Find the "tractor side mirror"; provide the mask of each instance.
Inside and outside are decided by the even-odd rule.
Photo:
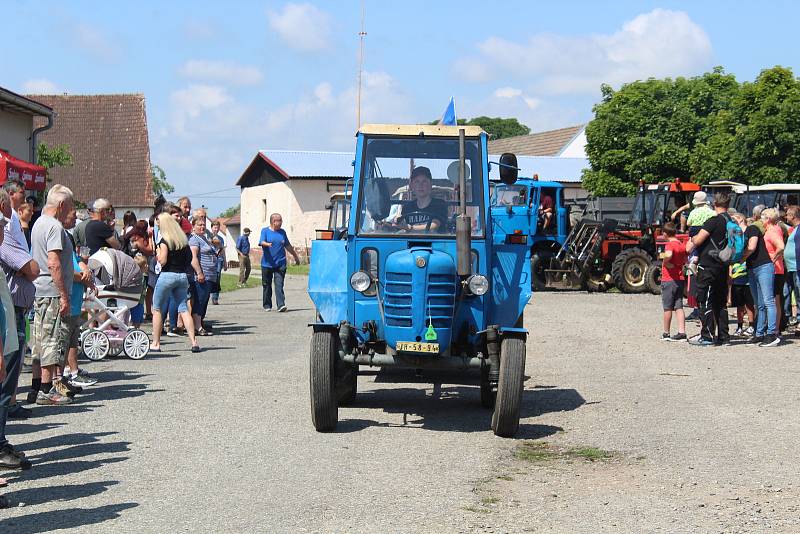
[[[518,175],[517,158],[513,153],[503,153],[500,158],[499,172],[501,181],[508,185],[514,184],[517,180]]]

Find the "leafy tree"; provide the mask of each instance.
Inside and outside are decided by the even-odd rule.
[[[530,128],[522,124],[515,118],[505,118],[480,116],[470,119],[457,119],[457,125],[474,125],[479,126],[490,135],[492,140],[521,135],[526,135],[530,133]],[[429,124],[439,124],[438,120],[429,122]]]
[[[37,150],[37,164],[49,169],[56,167],[73,166],[73,158],[68,144],[61,144],[50,147],[44,143],[39,143]]]
[[[169,194],[174,192],[175,188],[167,181],[165,172],[159,165],[151,165],[152,183],[152,191],[154,196]]]
[[[800,81],[795,77],[790,69],[777,66],[762,71],[755,81],[742,84],[741,89],[731,102],[730,109],[720,111],[711,125],[710,135],[699,144],[693,155],[692,162],[698,181],[703,183],[717,179],[729,179],[757,185],[766,183],[795,182],[800,176]]]
[[[240,212],[240,204],[236,204],[238,205],[232,206],[230,207],[220,213],[219,216],[224,218],[231,217],[236,214]]]
[[[595,117],[586,127],[587,143],[586,149],[591,165],[583,174],[583,186],[594,195],[630,195],[635,193],[638,182],[642,180],[647,183],[671,181],[675,178],[692,178],[692,154],[698,144],[706,141],[711,135],[710,125],[718,113],[729,108],[739,89],[739,84],[732,75],[718,67],[700,77],[639,81],[624,85],[617,91],[605,84],[601,87],[602,99],[594,108]]]
[[[490,135],[493,140],[522,135],[526,135],[530,133],[530,128],[518,122],[517,118],[505,118],[480,116],[471,119],[466,122],[467,125],[476,125],[481,127]]]

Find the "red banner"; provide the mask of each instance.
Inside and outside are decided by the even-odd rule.
[[[9,180],[19,180],[24,183],[26,190],[43,191],[46,185],[46,169],[41,166],[29,163],[23,160],[14,157],[0,149],[0,186]]]

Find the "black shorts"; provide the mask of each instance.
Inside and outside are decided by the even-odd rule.
[[[685,281],[662,281],[661,286],[662,292],[661,296],[662,300],[662,306],[664,311],[672,311],[684,308],[683,307],[683,301],[685,285]]]
[[[745,306],[754,307],[754,300],[749,285],[734,285],[731,286],[731,298],[732,306],[737,307]]]

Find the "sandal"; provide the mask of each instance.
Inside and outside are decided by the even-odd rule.
[[[201,352],[201,348],[199,346],[195,345],[191,347],[191,352],[193,353],[197,353]]]
[[[212,336],[213,334],[207,330],[203,328],[200,329],[196,331],[196,333],[197,336]]]

